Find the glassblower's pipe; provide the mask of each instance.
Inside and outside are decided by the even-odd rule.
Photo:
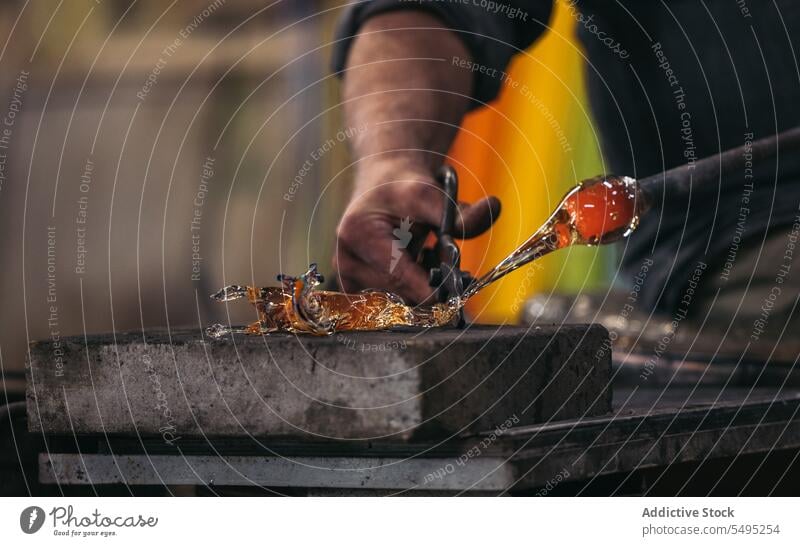
[[[641,217],[668,197],[672,199],[689,196],[692,190],[714,183],[719,183],[719,191],[724,191],[736,184],[741,184],[741,178],[730,175],[782,152],[786,154],[800,148],[800,126],[739,147],[638,180],[625,176],[605,175],[582,181],[568,192],[555,211],[543,226],[499,264],[473,282],[461,297],[462,302],[503,276],[550,252],[576,244],[592,245],[613,243],[630,235],[637,227]]]
[[[721,192],[734,185],[741,185],[741,179],[729,176],[744,169],[748,161],[754,166],[766,159],[776,156],[779,152],[786,154],[800,150],[800,127],[796,127],[774,135],[681,166],[638,180],[638,184],[645,200],[651,207],[661,202],[666,196],[677,197],[688,195],[695,185],[703,186],[717,181]]]

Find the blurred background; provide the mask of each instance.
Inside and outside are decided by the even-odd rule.
[[[346,142],[357,128],[343,127],[336,77],[329,70],[332,35],[345,0],[255,2],[243,0],[4,0],[0,5],[0,159],[0,248],[3,270],[0,315],[0,361],[5,392],[22,393],[27,342],[85,333],[187,327],[198,329],[216,321],[246,322],[254,318],[248,305],[215,305],[207,296],[228,283],[272,285],[278,272],[300,273],[313,261],[329,274],[336,224],[349,196],[351,175]],[[560,0],[548,34],[510,67],[509,78],[522,84],[506,88],[494,104],[470,114],[449,158],[462,177],[461,198],[469,200],[489,192],[502,198],[503,215],[491,232],[463,246],[464,268],[478,274],[492,266],[539,227],[567,188],[579,180],[605,171],[583,93],[581,53],[574,40],[574,21]],[[516,322],[525,299],[536,293],[589,291],[606,286],[613,268],[609,249],[573,248],[514,273],[472,303],[469,312],[477,321]]]

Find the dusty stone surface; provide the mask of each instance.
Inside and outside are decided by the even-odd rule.
[[[508,423],[519,425],[596,415],[610,411],[610,352],[599,350],[607,340],[607,331],[599,325],[570,325],[547,327],[474,326],[463,330],[346,333],[324,338],[289,336],[239,336],[216,342],[190,331],[103,335],[62,339],[60,348],[47,341],[32,343],[27,370],[29,429],[52,434],[132,434],[162,436],[167,443],[191,436],[260,436],[329,439],[380,439],[403,440],[439,437],[490,430]]]

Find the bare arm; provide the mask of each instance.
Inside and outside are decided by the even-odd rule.
[[[423,302],[430,294],[427,272],[415,261],[428,230],[440,222],[444,198],[432,177],[450,146],[468,106],[473,73],[455,65],[453,59],[469,59],[469,53],[459,38],[436,18],[422,11],[403,10],[372,17],[362,28],[351,49],[343,84],[343,96],[347,126],[366,127],[353,141],[353,152],[356,163],[356,177],[353,197],[340,223],[334,263],[344,290],[351,291],[367,288],[381,288],[396,292],[412,303]],[[488,229],[499,212],[499,202],[492,197],[470,206],[463,205],[455,228],[465,237],[475,236]],[[404,218],[411,219],[413,239],[406,249],[398,248],[398,231]]]

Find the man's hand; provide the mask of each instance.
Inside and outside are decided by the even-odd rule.
[[[429,274],[417,260],[428,233],[440,225],[446,198],[441,187],[425,168],[396,167],[384,165],[383,172],[372,171],[359,174],[356,192],[341,221],[337,233],[337,245],[334,257],[334,267],[338,272],[340,284],[345,291],[352,292],[367,288],[382,288],[398,294],[409,304],[431,303],[433,289],[428,285]],[[461,238],[475,237],[487,230],[498,217],[501,203],[494,197],[488,197],[472,205],[460,203],[455,222],[455,236]]]

